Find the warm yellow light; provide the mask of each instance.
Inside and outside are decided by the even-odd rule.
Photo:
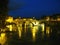
[[[36,35],[36,31],[34,30],[32,30],[32,34],[33,40],[34,42]]]
[[[18,24],[17,26],[18,30],[19,38],[21,38],[22,30],[22,24]]]
[[[22,29],[21,31],[20,27],[18,27],[19,34],[19,38],[21,38],[21,37]]]
[[[25,26],[24,29],[26,34],[26,32],[27,28],[26,30],[27,27],[25,22]]]
[[[25,21],[27,19],[24,18],[23,20]]]
[[[4,45],[4,44],[6,41],[6,34],[5,33],[1,33],[0,40],[0,44],[3,45]]]
[[[31,24],[30,22],[30,28],[34,27],[33,26],[32,22]]]
[[[39,25],[39,22],[37,21],[31,22],[35,25]]]
[[[50,32],[50,27],[46,27],[46,34],[49,34]]]
[[[10,31],[12,31],[12,25],[10,25]]]
[[[29,23],[29,21],[26,21],[26,25],[30,24]]]
[[[7,25],[6,27],[10,28],[9,29],[9,31],[12,31],[12,27],[13,29],[12,25]]]
[[[37,26],[34,26],[31,31],[32,31],[32,35],[33,41],[35,41],[36,35],[38,28]]]
[[[57,21],[60,21],[60,18],[57,18]]]
[[[47,30],[46,33],[49,34],[49,30]]]
[[[13,18],[12,17],[8,17],[10,18],[6,19],[6,22],[10,22],[9,23],[13,22]]]
[[[45,28],[44,30],[45,26],[43,22],[42,24],[40,24],[42,27],[42,32],[45,30]]]
[[[31,22],[33,19],[30,19]]]
[[[49,17],[45,17],[47,18],[46,21],[49,21],[51,19]]]
[[[12,30],[15,31],[17,31],[17,27],[14,23],[12,26]]]
[[[35,33],[31,34],[33,35],[33,41],[35,41],[35,35],[36,37]]]

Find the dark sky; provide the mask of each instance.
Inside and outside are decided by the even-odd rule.
[[[60,0],[9,0],[9,5],[8,3],[9,10],[8,14],[15,17],[17,16],[26,17],[31,17],[35,16],[36,17],[40,17],[44,15],[49,15],[56,14],[60,13]]]

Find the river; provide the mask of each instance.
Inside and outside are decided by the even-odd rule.
[[[59,45],[60,41],[60,34],[58,33],[52,33],[54,32],[50,33],[49,32],[48,30],[46,34],[43,30],[42,32],[40,26],[38,29],[36,26],[31,29],[32,28],[27,28],[27,29],[22,31],[22,30],[17,31],[19,32],[6,32],[2,33],[1,31],[0,36],[0,45]]]

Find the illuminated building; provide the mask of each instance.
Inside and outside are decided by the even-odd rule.
[[[9,23],[12,23],[13,21],[13,17],[10,16],[6,18],[8,19],[4,20]]]

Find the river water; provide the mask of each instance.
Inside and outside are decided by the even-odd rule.
[[[2,33],[1,31],[0,36],[0,45],[60,45],[60,34],[58,33],[52,33],[54,32],[51,33],[50,34],[48,30],[46,34],[45,31],[41,31],[41,30],[40,26],[38,29],[36,26],[31,29],[32,28],[26,28],[26,31],[25,29],[21,30],[20,29],[17,33],[17,31],[12,32],[8,32]],[[58,31],[57,30],[57,32],[58,32]]]

